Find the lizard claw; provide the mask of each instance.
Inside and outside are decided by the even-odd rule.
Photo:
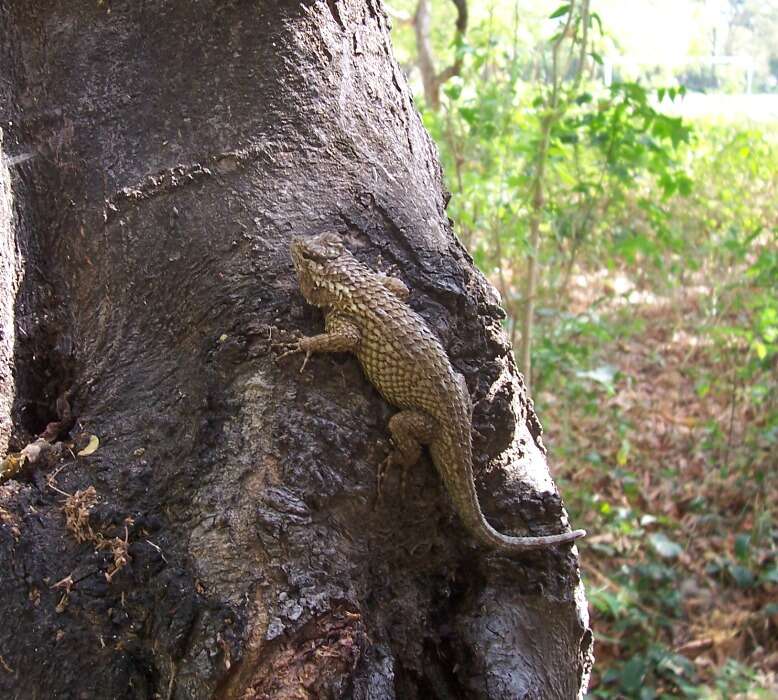
[[[299,372],[302,374],[306,367],[309,359],[313,352],[304,345],[305,338],[301,338],[288,345],[280,346],[289,348],[277,357],[277,362],[279,362],[286,357],[295,354],[302,352],[305,352],[305,357]]]
[[[275,359],[280,362],[281,360],[290,355],[298,353],[302,351],[302,349],[299,344],[299,340],[292,343],[285,345],[279,345],[275,347],[280,348],[288,348]]]
[[[303,373],[308,362],[308,361],[312,354],[310,350],[304,350],[305,352],[305,357],[299,372],[301,374]],[[303,351],[302,347],[299,351]]]
[[[381,463],[378,468],[377,481],[377,500],[380,505],[384,502],[384,483],[389,469],[395,465],[394,452],[390,452],[387,456]],[[407,486],[408,466],[400,463],[401,468],[400,481],[400,490],[403,501],[406,500]]]
[[[384,483],[388,469],[391,465],[392,459],[392,455],[390,452],[385,459],[380,464],[377,471],[377,491],[376,496],[378,505],[383,505],[384,501]]]

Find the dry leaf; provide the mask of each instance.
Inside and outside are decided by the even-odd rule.
[[[87,456],[92,454],[98,449],[99,445],[99,440],[96,435],[92,434],[86,447],[76,453],[79,456]]]

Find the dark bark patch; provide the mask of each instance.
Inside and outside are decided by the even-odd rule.
[[[260,700],[266,698],[277,700],[310,700],[348,697],[352,682],[352,675],[360,660],[367,642],[365,631],[359,613],[345,605],[338,605],[330,611],[315,618],[294,632],[262,645],[259,649],[246,655],[224,687],[220,698],[240,700]]]

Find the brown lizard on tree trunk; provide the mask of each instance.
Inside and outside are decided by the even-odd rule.
[[[325,333],[299,339],[282,357],[292,353],[305,352],[301,373],[313,352],[351,352],[355,354],[369,380],[389,403],[401,410],[388,421],[394,447],[379,470],[379,484],[386,469],[395,464],[407,468],[418,461],[423,445],[427,445],[457,512],[470,533],[482,544],[510,553],[569,543],[586,534],[582,529],[550,536],[516,537],[501,534],[486,521],[478,502],[472,471],[471,403],[464,377],[454,370],[443,347],[424,321],[405,303],[410,291],[399,279],[374,272],[356,259],[345,247],[337,234],[325,233],[307,239],[295,237],[291,245],[291,253],[303,295],[309,303],[325,309]]]

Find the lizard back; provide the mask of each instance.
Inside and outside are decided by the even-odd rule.
[[[458,513],[468,530],[482,543],[504,550],[517,552],[570,542],[585,534],[582,530],[556,535],[536,537],[511,537],[498,532],[485,519],[477,499],[472,468],[471,404],[464,378],[454,370],[443,347],[424,321],[387,282],[388,278],[373,271],[353,257],[336,234],[322,234],[312,239],[294,239],[292,253],[303,293],[308,301],[326,309],[326,330],[335,332],[339,323],[345,322],[358,330],[359,340],[352,348],[369,380],[389,403],[401,409],[419,411],[432,418],[436,429],[428,444],[431,456]]]

